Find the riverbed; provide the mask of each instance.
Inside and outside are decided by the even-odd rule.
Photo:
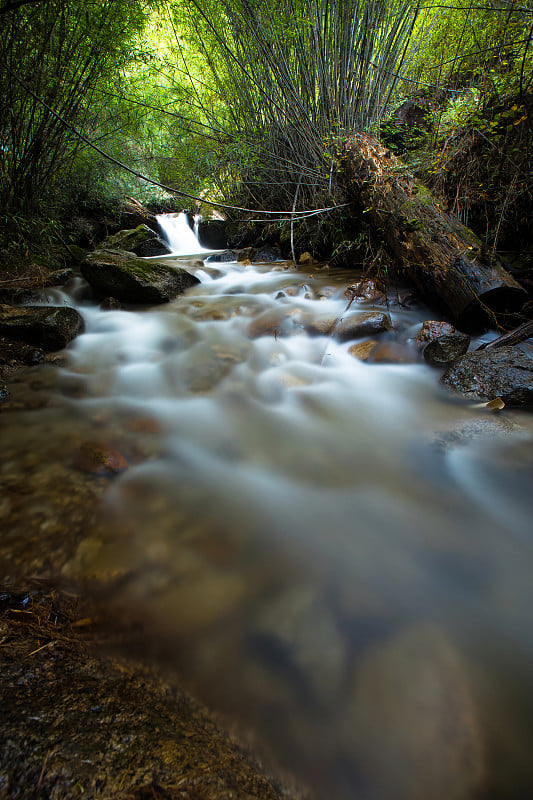
[[[142,635],[132,648],[176,671],[189,688],[248,735],[263,757],[294,773],[322,799],[526,797],[533,789],[529,755],[533,742],[533,639],[530,616],[533,598],[532,502],[533,424],[529,414],[505,409],[500,414],[451,394],[438,384],[440,373],[425,364],[415,340],[423,321],[435,316],[401,290],[351,305],[349,313],[389,313],[394,328],[379,335],[379,343],[401,346],[402,359],[362,362],[349,351],[355,342],[320,333],[320,319],[341,319],[348,305],[346,276],[316,266],[305,272],[288,263],[210,262],[190,267],[201,283],[170,303],[156,308],[101,310],[82,279],[76,278],[64,291],[50,290],[42,302],[73,305],[85,319],[86,332],[48,363],[20,373],[10,384],[12,396],[0,413],[2,450],[0,514],[4,581],[15,584],[31,578],[58,582],[94,597],[112,613],[140,622]]]

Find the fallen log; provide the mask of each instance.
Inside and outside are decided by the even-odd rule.
[[[401,161],[375,138],[367,134],[356,134],[348,141],[339,161],[340,180],[350,199],[360,203],[373,229],[377,231],[398,264],[415,284],[428,302],[437,302],[443,306],[460,327],[474,327],[491,319],[496,314],[517,312],[527,299],[527,292],[505,269],[497,257],[485,249],[477,236],[454,215],[447,212],[422,182],[416,179]]]
[[[506,346],[512,346],[527,340],[528,339],[533,336],[533,320],[528,320],[511,331],[508,332],[489,342],[486,342],[480,345],[476,350],[480,350],[496,348]]]

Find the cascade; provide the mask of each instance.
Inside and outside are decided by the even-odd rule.
[[[188,256],[206,254],[213,251],[203,247],[200,243],[198,237],[198,224],[195,217],[195,223],[194,230],[190,227],[188,216],[184,211],[177,214],[163,214],[156,217],[159,225],[172,250],[171,255]]]

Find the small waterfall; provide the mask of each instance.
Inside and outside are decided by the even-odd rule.
[[[198,229],[198,225],[195,217],[195,230],[190,227],[188,215],[184,212],[177,214],[166,214],[158,215],[157,218],[159,225],[172,250],[172,254],[183,256],[188,255],[206,254],[213,251],[201,246],[197,235]]]

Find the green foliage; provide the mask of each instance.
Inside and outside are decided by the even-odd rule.
[[[0,206],[10,213],[34,214],[39,204],[57,195],[58,184],[82,146],[73,129],[79,129],[93,138],[101,137],[103,120],[109,119],[109,109],[96,96],[97,85],[104,80],[110,80],[129,62],[128,43],[145,19],[145,4],[110,0],[49,0],[45,3],[25,5],[2,15],[0,19],[3,47],[0,63]]]

